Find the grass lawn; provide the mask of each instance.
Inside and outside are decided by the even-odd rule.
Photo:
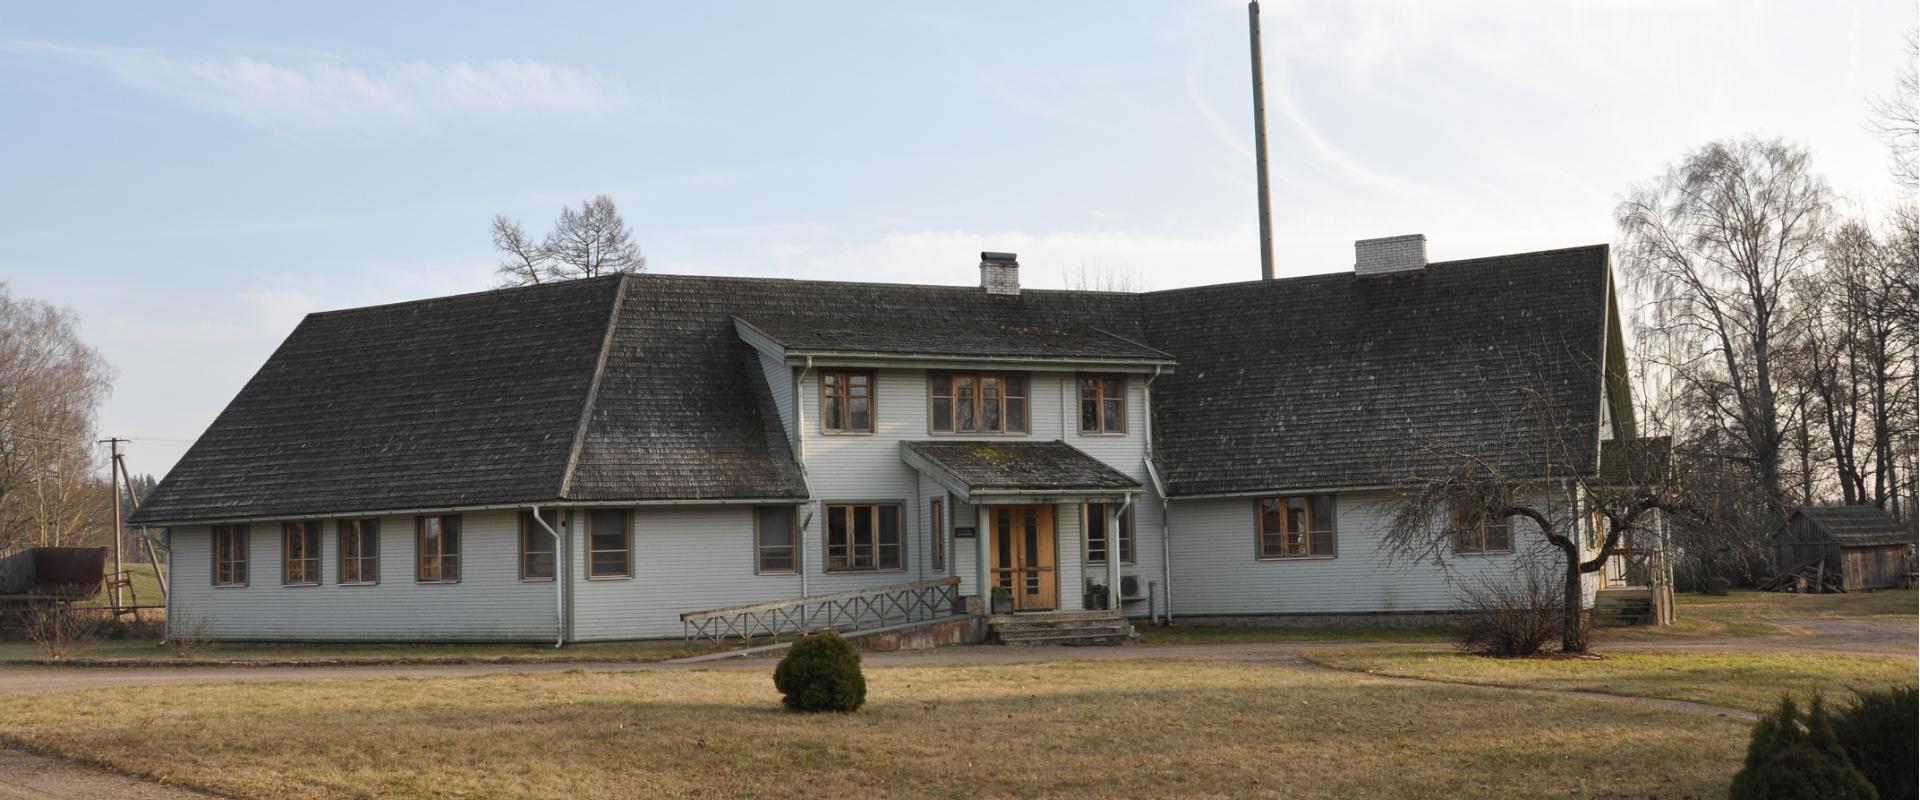
[[[131,596],[127,596],[127,590],[123,588],[123,603],[153,606],[164,606],[164,598],[153,564],[124,564],[132,579]],[[79,604],[86,606],[111,606],[110,593],[104,587],[99,594]],[[110,561],[105,569],[110,572],[112,568]]]
[[[1873,620],[1916,622],[1920,617],[1920,598],[1913,590],[1890,590],[1836,594],[1797,594],[1736,590],[1723,597],[1686,593],[1675,595],[1675,625],[1662,628],[1649,627],[1600,629],[1595,631],[1597,641],[1655,640],[1667,638],[1740,637],[1794,635],[1802,631],[1773,621],[1807,619]]]
[[[1611,652],[1599,660],[1495,659],[1432,649],[1394,648],[1315,651],[1307,657],[1328,666],[1372,673],[1478,685],[1542,689],[1567,689],[1690,701],[1757,712],[1771,709],[1785,690],[1803,699],[1816,690],[1837,701],[1847,698],[1852,688],[1876,688],[1915,682],[1916,660],[1902,657],[1831,654],[1732,652]]]
[[[1455,634],[1451,629],[1440,627],[1403,628],[1383,627],[1278,627],[1175,626],[1165,627],[1141,625],[1136,628],[1144,643],[1153,646],[1211,645],[1277,642],[1405,642],[1450,641]]]
[[[1360,677],[1203,659],[869,669],[869,705],[852,715],[798,715],[782,712],[767,669],[690,672],[593,673],[127,688],[0,697],[0,740],[241,797],[789,797],[794,796],[1127,797],[1721,797],[1740,762],[1748,726],[1719,718],[1586,699],[1527,696],[1478,687],[1411,687]]]
[[[261,662],[335,663],[340,662],[473,663],[573,662],[652,662],[712,650],[688,647],[677,641],[590,643],[572,644],[563,649],[527,644],[330,644],[226,643],[194,651],[184,658],[175,657],[173,651],[150,639],[94,641],[80,646],[69,660],[139,666],[204,663]],[[47,653],[33,642],[0,642],[0,665],[44,662]]]

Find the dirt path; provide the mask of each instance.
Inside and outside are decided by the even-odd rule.
[[[206,800],[212,796],[107,772],[61,760],[0,748],[0,800],[72,800],[76,798],[111,798],[115,800]]]

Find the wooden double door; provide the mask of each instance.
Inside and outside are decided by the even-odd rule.
[[[1057,607],[1058,577],[1056,567],[1056,543],[1052,505],[1018,505],[1014,506],[989,506],[988,513],[995,585],[1006,589],[1012,594],[1015,611],[1049,610]]]

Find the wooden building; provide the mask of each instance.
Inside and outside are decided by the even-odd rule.
[[[1874,506],[1814,506],[1795,509],[1787,529],[1775,543],[1775,570],[1784,573],[1823,566],[1826,575],[1839,575],[1837,586],[1846,591],[1907,586],[1914,569],[1915,529]]]

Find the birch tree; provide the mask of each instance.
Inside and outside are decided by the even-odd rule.
[[[98,525],[102,499],[109,499],[94,439],[94,416],[109,391],[112,372],[98,353],[79,339],[77,318],[70,310],[31,300],[17,299],[0,283],[0,552],[24,546],[66,544]]]

